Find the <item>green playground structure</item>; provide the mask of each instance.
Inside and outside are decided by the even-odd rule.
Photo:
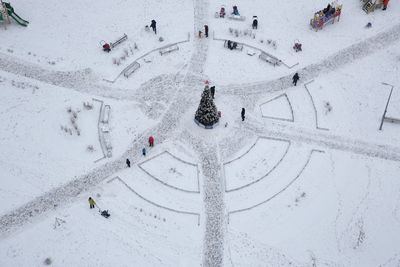
[[[18,24],[22,26],[27,27],[29,23],[30,22],[23,19],[14,12],[14,8],[12,7],[10,3],[5,2],[1,2],[3,3],[3,6],[7,11],[8,16],[12,17]],[[8,19],[4,17],[6,14],[0,12],[0,21],[5,21]]]

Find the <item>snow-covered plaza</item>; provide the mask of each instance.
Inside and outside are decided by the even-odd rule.
[[[0,214],[0,266],[358,266],[400,266],[400,1],[391,0],[384,11],[381,6],[367,14],[363,7],[369,0],[344,0],[332,3],[336,10],[335,17],[316,31],[313,22],[330,1],[291,1],[239,0],[233,1],[187,0],[75,1],[13,0],[0,15]],[[213,129],[205,129],[195,123],[194,118],[206,83],[215,87],[215,104],[221,116]],[[157,22],[157,35],[148,27],[153,19]],[[88,197],[93,197],[97,205],[93,210],[89,208]],[[296,72],[300,78],[295,87],[291,80]],[[301,43],[302,51],[295,52],[294,43]],[[107,209],[111,216],[107,219],[99,213]],[[231,15],[233,6],[237,6],[240,15]],[[148,140],[152,135],[156,144],[150,148]],[[104,44],[110,44],[111,52],[103,51]],[[252,25],[254,18],[259,22],[256,29]],[[225,17],[220,16],[221,7],[225,8]],[[208,25],[208,38],[203,26]]]

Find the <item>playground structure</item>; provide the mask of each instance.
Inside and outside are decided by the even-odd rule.
[[[314,14],[314,18],[310,20],[310,26],[316,31],[323,28],[326,24],[330,23],[334,24],[336,17],[339,22],[342,9],[342,5],[337,4],[336,0],[335,2],[330,3],[325,9],[319,11]]]
[[[383,0],[359,0],[363,3],[362,8],[367,14],[371,12],[375,11],[375,9],[381,9],[383,6]]]
[[[109,52],[117,46],[122,43],[128,39],[128,36],[125,34],[119,38],[114,42],[107,43],[103,40],[100,41],[100,44],[105,52]]]
[[[23,19],[14,12],[14,8],[12,7],[10,3],[4,2],[0,0],[0,22],[3,22],[4,24],[5,30],[6,28],[6,24],[10,24],[11,22],[9,17],[11,17],[20,25],[26,27],[27,27],[29,23],[30,22]]]

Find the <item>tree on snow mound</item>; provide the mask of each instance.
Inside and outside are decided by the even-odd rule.
[[[195,120],[199,123],[203,124],[205,126],[211,126],[217,123],[219,120],[217,108],[212,98],[210,90],[208,86],[205,86],[201,99],[199,106],[195,114]]]

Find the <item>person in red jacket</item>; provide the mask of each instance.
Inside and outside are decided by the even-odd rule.
[[[387,8],[387,6],[389,2],[389,0],[383,0],[383,9],[381,10],[386,10]]]
[[[152,136],[150,136],[148,142],[149,140],[149,146],[152,147],[154,146],[154,137]]]

